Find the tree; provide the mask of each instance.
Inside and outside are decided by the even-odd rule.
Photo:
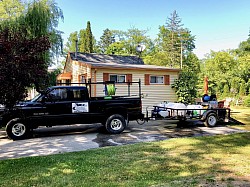
[[[27,29],[29,34],[31,34],[27,37],[36,38],[34,37],[49,36],[51,47],[49,51],[48,49],[46,56],[44,56],[45,60],[46,61],[48,66],[52,64],[53,64],[53,57],[57,57],[62,54],[63,50],[63,41],[61,36],[62,32],[56,29],[58,26],[59,20],[64,18],[63,17],[63,13],[62,11],[53,0],[43,0],[39,1],[35,1],[31,4],[29,4],[25,14],[24,14],[20,18],[19,23],[25,25],[26,29]]]
[[[61,69],[59,68],[56,69],[48,73],[48,86],[55,86],[57,83],[57,76],[61,73]]]
[[[195,99],[197,96],[197,85],[199,77],[198,75],[200,71],[200,64],[199,60],[195,54],[191,53],[189,53],[187,57],[184,60],[184,65],[179,77],[177,80],[176,79],[173,85],[172,83],[172,88],[175,89],[176,93],[178,97],[178,102],[187,103],[187,104],[192,103],[193,103]]]
[[[0,98],[0,103],[4,103],[8,107],[13,106],[17,100],[19,100],[25,97],[27,87],[34,85],[38,91],[45,87],[48,79],[48,73],[47,71],[48,67],[52,62],[52,57],[61,53],[62,41],[61,32],[56,29],[59,19],[63,18],[62,11],[56,5],[53,0],[45,0],[41,1],[35,1],[27,6],[27,8],[23,14],[15,19],[11,19],[0,22],[1,44],[2,48],[1,52],[0,69],[1,73],[0,80],[1,87]]]
[[[119,42],[115,42],[110,45],[109,46],[106,51],[106,54],[112,55],[116,54],[114,55],[126,55],[128,54],[126,49],[125,48],[125,42],[123,41]]]
[[[91,28],[89,20],[87,23],[87,27],[86,29],[82,29],[78,32],[76,31],[72,33],[70,33],[70,35],[66,44],[66,46],[64,49],[64,50],[66,53],[70,51],[71,52],[76,50],[76,41],[78,41],[78,45],[77,48],[78,52],[88,53],[92,53],[98,51],[98,49],[96,45],[96,41],[92,33]]]
[[[86,36],[86,30],[85,29],[81,29],[78,36],[79,40],[79,51],[82,52],[86,52],[87,51]]]
[[[66,42],[64,50],[66,53],[70,52],[74,52],[76,49],[76,41],[78,41],[78,35],[77,31],[70,33],[70,35],[69,35],[67,43]]]
[[[1,86],[0,93],[0,103],[4,104],[7,108],[11,108],[15,105],[16,101],[21,100],[25,98],[26,88],[31,87],[33,83],[38,86],[39,82],[39,78],[45,78],[48,72],[43,70],[46,63],[42,57],[46,51],[50,48],[50,41],[48,36],[44,36],[28,39],[27,38],[28,34],[26,28],[20,28],[14,31],[7,28],[0,30],[0,44],[1,48],[0,57],[0,82]]]
[[[107,48],[107,52],[109,55],[111,51],[113,53],[111,54],[128,55],[138,55],[138,53],[136,50],[136,46],[139,44],[143,44],[146,46],[146,50],[141,54],[140,55],[146,54],[148,49],[149,49],[150,44],[152,43],[150,38],[147,35],[146,37],[147,30],[140,30],[134,27],[133,27],[125,31],[113,30],[112,32],[115,38],[115,42],[108,46],[110,47]]]
[[[102,53],[106,53],[108,48],[111,44],[115,42],[115,37],[112,31],[107,28],[107,30],[106,28],[103,32],[103,34],[100,38],[100,42],[99,40],[98,44],[100,47]]]
[[[204,71],[207,77],[208,75],[210,85],[209,86],[210,91],[213,93],[217,92],[217,94],[222,95],[224,91],[223,90],[226,83],[229,87],[229,91],[231,88],[231,84],[237,72],[235,72],[235,67],[237,67],[237,62],[234,54],[230,51],[221,51],[217,52],[211,51],[211,52],[206,58],[204,62],[205,67]]]
[[[190,31],[186,28],[183,28],[183,24],[181,24],[181,20],[176,11],[174,11],[165,23],[167,24],[159,27],[159,32],[158,37],[156,41],[158,46],[157,50],[155,54],[155,60],[158,61],[157,64],[166,66],[175,67],[179,67],[181,68],[184,55],[186,55],[191,52],[195,48],[194,41],[194,36],[192,36]]]
[[[86,47],[84,52],[89,53],[93,53],[93,37],[91,29],[90,21],[88,21],[87,24],[85,41],[86,41]]]
[[[225,84],[223,90],[223,97],[225,98],[230,96],[230,92],[228,84]]]
[[[245,83],[241,83],[240,86],[239,95],[241,96],[245,96],[246,94],[246,84]]]
[[[24,10],[24,6],[20,0],[3,0],[1,1],[0,2],[0,21],[8,20],[12,19],[12,20],[18,17],[22,14]]]

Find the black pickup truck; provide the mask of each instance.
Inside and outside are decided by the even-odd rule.
[[[112,134],[122,133],[129,121],[143,119],[141,98],[140,95],[134,97],[132,96],[116,96],[90,97],[87,86],[54,86],[39,94],[30,101],[20,102],[11,110],[6,110],[0,114],[0,127],[5,126],[7,135],[9,138],[15,140],[24,139],[28,137],[32,134],[32,130],[40,126],[46,126],[48,127],[58,125],[81,124],[100,123],[104,125],[107,131]]]

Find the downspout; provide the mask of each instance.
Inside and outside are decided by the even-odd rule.
[[[96,84],[97,80],[96,73],[97,73],[97,69],[94,69],[94,81]],[[97,87],[96,89],[97,86],[95,83],[94,87],[94,97],[96,97],[97,91]]]

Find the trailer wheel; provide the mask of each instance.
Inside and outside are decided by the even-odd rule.
[[[206,118],[204,124],[206,124],[204,125],[208,127],[212,127],[216,126],[218,120],[217,119],[217,115],[215,113],[211,113],[209,114],[208,114]]]
[[[30,136],[31,132],[30,128],[19,118],[15,118],[11,120],[7,123],[6,128],[6,132],[9,139],[15,140],[19,140],[24,139]]]
[[[123,116],[119,114],[113,114],[115,115],[111,115],[106,121],[105,127],[108,133],[114,134],[118,134],[122,132],[123,132],[126,127],[126,122]]]

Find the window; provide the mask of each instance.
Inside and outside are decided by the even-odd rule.
[[[67,100],[67,89],[63,88],[63,89],[61,88],[57,88],[59,89],[54,89],[51,91],[50,91],[49,95],[52,100],[54,101]]]
[[[71,80],[70,79],[66,79],[66,85],[70,85],[71,84]]]
[[[150,76],[150,84],[164,84],[164,76]]]
[[[123,83],[121,82],[126,82],[126,75],[110,75],[110,79],[108,80],[112,81],[117,82]]]
[[[84,90],[75,88],[75,89],[70,90],[70,91],[72,94],[73,99],[76,100],[81,100],[85,99]]]
[[[86,76],[84,75],[79,75],[79,82],[82,83],[86,83]]]

